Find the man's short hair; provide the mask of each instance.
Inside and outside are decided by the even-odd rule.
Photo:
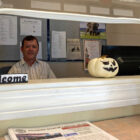
[[[24,38],[22,41],[22,48],[24,46],[24,42],[27,41],[36,40],[36,41],[39,47],[39,44],[37,38],[34,36],[30,35],[25,37]]]

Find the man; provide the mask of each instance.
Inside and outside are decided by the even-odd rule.
[[[31,79],[43,79],[52,78],[56,78],[53,72],[47,63],[42,61],[37,60],[36,57],[38,53],[39,49],[39,44],[37,38],[33,36],[27,36],[23,39],[22,43],[21,50],[23,54],[23,58],[18,62],[12,66],[12,67],[9,71],[9,72],[7,73],[12,74],[27,73],[30,80]]]

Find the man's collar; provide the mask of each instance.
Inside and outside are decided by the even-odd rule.
[[[26,63],[22,57],[21,62],[21,64],[24,65]]]
[[[22,65],[27,64],[24,59],[23,57],[21,60],[21,63]],[[39,60],[37,58],[36,61],[33,63],[39,63]]]

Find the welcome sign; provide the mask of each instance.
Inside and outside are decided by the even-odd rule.
[[[4,75],[0,75],[0,84],[4,84],[15,83],[27,83],[28,81],[28,74],[2,74]]]

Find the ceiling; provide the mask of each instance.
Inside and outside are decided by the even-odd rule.
[[[24,9],[27,10],[31,10],[45,12],[55,12],[59,13],[78,14],[87,16],[101,16],[110,18],[114,17],[121,18],[135,18],[140,19],[140,0],[21,0],[0,0],[0,7],[3,8],[15,8],[20,10]]]

